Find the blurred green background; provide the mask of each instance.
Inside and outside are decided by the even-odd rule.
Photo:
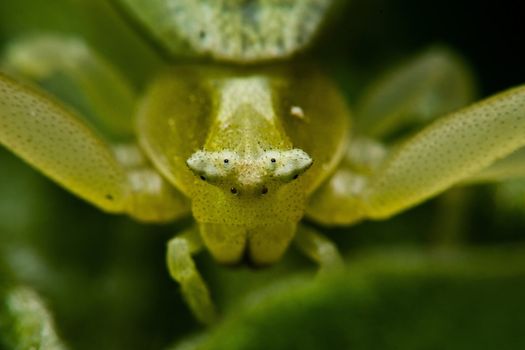
[[[184,341],[188,348],[198,343],[205,349],[443,349],[525,349],[525,336],[521,326],[525,323],[525,185],[518,181],[495,186],[478,186],[452,190],[435,199],[385,222],[367,222],[348,228],[321,228],[340,247],[349,268],[342,274],[325,279],[314,278],[315,266],[292,249],[282,263],[266,270],[228,269],[215,265],[206,252],[195,259],[224,315],[223,321],[210,329],[200,328],[184,305],[177,285],[170,280],[164,263],[165,245],[169,238],[190,222],[189,218],[167,226],[140,225],[125,217],[104,215],[56,186],[6,151],[0,148],[0,293],[4,302],[12,288],[23,284],[37,291],[54,318],[56,331],[69,349],[160,349]],[[480,98],[525,81],[525,67],[523,5],[515,0],[497,2],[389,0],[353,0],[337,15],[315,47],[300,59],[313,59],[338,81],[352,106],[366,84],[387,68],[433,44],[445,44],[460,53],[470,65],[478,81]],[[0,50],[19,36],[35,33],[65,33],[82,37],[129,78],[139,92],[168,58],[129,17],[123,16],[109,0],[0,0]],[[23,349],[8,313],[3,301],[0,310],[0,347]]]

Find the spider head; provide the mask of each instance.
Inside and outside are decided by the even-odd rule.
[[[255,155],[241,155],[237,152],[228,150],[213,152],[200,150],[191,155],[186,163],[193,173],[203,181],[216,186],[235,196],[252,195],[266,195],[272,190],[276,190],[283,185],[294,181],[312,165],[313,161],[307,153],[299,149],[289,150],[268,150]]]

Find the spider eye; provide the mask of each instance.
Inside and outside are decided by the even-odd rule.
[[[297,179],[296,175],[300,175],[308,169],[312,165],[313,161],[311,157],[305,152],[300,149],[295,148],[290,150],[275,150],[267,151],[265,155],[264,164],[265,169],[273,178],[278,179],[284,182],[288,182]]]
[[[236,188],[234,187],[233,186],[230,190],[231,193],[233,194],[237,194],[238,192]]]
[[[227,164],[229,163],[229,159],[224,159],[224,161],[222,161],[226,164]]]
[[[268,188],[265,186],[264,186],[261,191],[261,192],[263,195],[268,193]]]
[[[202,175],[200,177],[201,180],[205,181],[206,179],[206,177]]]

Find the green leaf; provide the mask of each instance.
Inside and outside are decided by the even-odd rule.
[[[215,350],[256,349],[383,349],[415,349],[520,349],[525,347],[522,325],[525,321],[525,304],[522,299],[525,292],[525,251],[521,249],[493,251],[485,250],[461,254],[446,253],[426,255],[409,251],[376,254],[370,253],[350,262],[347,272],[324,279],[297,279],[270,286],[253,294],[238,305],[219,325],[202,336],[184,344],[185,348]]]
[[[16,350],[28,350],[32,349],[47,350],[61,350],[66,349],[56,332],[55,326],[49,311],[37,293],[30,288],[18,286],[7,291],[2,299],[3,303],[0,308],[0,343],[3,342],[11,349]]]

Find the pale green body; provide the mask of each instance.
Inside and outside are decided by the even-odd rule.
[[[429,121],[468,102],[471,92],[468,75],[455,57],[442,50],[432,50],[380,80],[358,107],[358,130],[352,130],[350,114],[340,93],[328,79],[311,67],[278,66],[263,68],[236,68],[201,66],[178,66],[162,72],[140,100],[136,121],[137,144],[113,146],[72,111],[47,94],[0,74],[0,143],[73,193],[108,212],[128,214],[142,221],[164,222],[192,213],[198,225],[169,242],[168,263],[172,276],[180,282],[185,297],[198,318],[204,322],[211,322],[215,316],[209,293],[191,258],[204,245],[219,262],[232,265],[246,259],[257,265],[275,263],[293,240],[302,251],[326,268],[340,263],[337,250],[328,240],[298,223],[304,216],[323,224],[351,224],[362,219],[388,217],[431,197],[458,183],[483,179],[496,180],[525,176],[523,157],[518,154],[497,162],[525,145],[525,86],[512,89],[438,119],[391,150],[370,137],[386,133],[399,125]],[[79,47],[59,38],[44,38],[15,45],[5,59],[6,66],[15,73],[37,81],[57,70],[71,77],[104,119],[110,107],[126,106],[134,98],[123,78],[116,74],[104,61],[88,50],[76,57],[79,64],[67,66],[53,56],[42,57],[42,52],[77,53]],[[130,125],[119,119],[106,125],[116,134],[129,134]],[[24,65],[23,55],[40,58],[34,68]],[[99,94],[105,89],[111,90],[111,100]],[[92,89],[99,80],[108,83],[99,89]],[[83,64],[89,67],[91,74],[82,76]],[[373,118],[376,122],[367,125],[363,118]]]
[[[284,251],[305,211],[306,199],[333,170],[342,157],[348,134],[349,116],[343,101],[333,86],[321,75],[306,69],[278,68],[254,71],[247,69],[238,70],[201,67],[183,67],[169,70],[153,83],[140,107],[137,132],[140,144],[157,169],[191,201],[193,216],[200,225],[205,243],[220,262],[234,263],[240,259],[247,244],[256,264],[274,262]],[[300,149],[311,157],[313,164],[306,170],[296,166],[289,175],[275,172],[293,162],[292,148]],[[220,155],[214,159],[207,159],[208,167],[213,165],[212,174],[189,169],[188,160],[197,151]],[[262,231],[278,231],[282,238],[260,243]],[[298,118],[289,111],[297,105],[305,112],[304,118]],[[226,232],[227,239],[217,238],[216,229]],[[318,97],[329,103],[317,104]]]

